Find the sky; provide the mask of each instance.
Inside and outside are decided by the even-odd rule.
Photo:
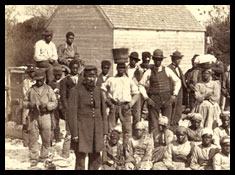
[[[203,24],[204,21],[208,19],[208,16],[206,15],[199,15],[200,12],[198,10],[199,8],[201,12],[202,11],[206,10],[206,11],[211,9],[213,5],[186,5],[186,6],[199,22]],[[20,14],[16,16],[16,17],[18,21],[18,22],[22,22],[26,20],[31,18],[33,16],[26,15],[25,12],[25,5],[16,5],[16,10],[14,14],[16,13]]]

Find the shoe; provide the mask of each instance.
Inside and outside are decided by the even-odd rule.
[[[46,160],[44,164],[44,167],[48,170],[56,170],[56,167],[54,163],[53,164],[51,160]]]

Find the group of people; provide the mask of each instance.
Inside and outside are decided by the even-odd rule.
[[[113,49],[113,55],[117,70],[117,74],[113,76],[108,75],[112,63],[108,60],[101,61],[102,72],[98,75],[97,67],[90,65],[85,65],[79,55],[77,46],[73,42],[75,35],[71,32],[66,33],[66,42],[57,48],[52,41],[53,32],[47,30],[42,34],[46,37],[35,44],[35,65],[29,65],[27,71],[29,78],[24,80],[24,90],[25,96],[23,104],[24,108],[23,130],[28,133],[28,144],[30,152],[31,167],[35,167],[40,161],[44,162],[50,155],[53,142],[61,142],[59,123],[60,119],[65,120],[66,128],[62,153],[63,157],[68,158],[70,154],[70,149],[73,149],[76,157],[75,170],[85,170],[85,157],[88,155],[88,170],[95,170],[101,169],[108,170],[143,170],[210,169],[230,169],[230,70],[225,71],[223,64],[218,58],[213,63],[196,54],[192,60],[193,67],[184,74],[179,65],[183,57],[180,51],[175,51],[171,56],[172,63],[166,67],[161,65],[164,58],[163,51],[159,49],[154,50],[152,55],[148,52],[142,52],[142,64],[137,64],[140,60],[138,52],[133,52],[129,54],[127,49]],[[190,120],[190,127],[179,126],[179,120]],[[41,153],[39,157],[37,142],[40,134],[42,141]],[[225,97],[225,107],[221,105]],[[151,58],[155,64],[150,64]],[[214,54],[211,49],[209,55]],[[62,75],[65,70],[67,75]]]

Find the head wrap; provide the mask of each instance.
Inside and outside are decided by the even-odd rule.
[[[223,145],[224,144],[228,144],[229,143],[230,145],[230,136],[226,136],[222,137],[222,139],[220,140],[220,144]]]
[[[159,116],[158,120],[158,124],[166,126],[168,125],[168,118],[165,116]]]
[[[188,113],[189,120],[198,120],[202,121],[202,117],[203,118],[201,114],[199,113],[190,113],[189,115]]]
[[[213,136],[213,132],[212,129],[208,128],[203,128],[201,134],[201,136],[206,135],[204,134],[211,135]]]
[[[145,126],[143,122],[137,122],[135,126],[135,129],[145,129]]]
[[[226,117],[230,117],[230,111],[223,111],[220,115],[221,120],[222,120]]]

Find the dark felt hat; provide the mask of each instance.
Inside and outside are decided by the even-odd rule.
[[[37,67],[33,64],[27,64],[27,66],[26,73],[33,72],[35,72],[36,68]]]
[[[114,61],[116,64],[119,63],[127,63],[128,61],[129,54],[128,56],[129,49],[127,48],[114,48],[116,49],[112,49],[112,50]]]
[[[54,66],[53,70],[54,74],[62,74],[63,72],[62,66],[58,65]]]
[[[96,67],[92,65],[89,65],[85,67],[84,71],[84,75],[89,76],[97,75],[97,68]]]
[[[177,58],[180,59],[185,55],[180,54],[182,53],[178,51],[175,51],[175,53],[174,51],[172,55],[169,55],[173,58]]]
[[[108,60],[103,60],[101,63],[102,68],[103,67],[107,67],[110,68],[111,64],[112,63]]]
[[[135,60],[140,61],[139,56],[137,52],[131,52],[131,53],[129,57],[130,59],[134,59]]]
[[[37,80],[39,80],[45,78],[46,76],[45,72],[46,70],[42,68],[37,69],[35,71],[35,75],[34,79]]]
[[[159,49],[155,49],[157,50],[154,50],[152,57],[153,59],[158,58],[162,58],[160,59],[167,58],[163,56],[163,51]]]
[[[48,30],[48,29],[44,31],[43,30],[42,35],[46,36],[53,35],[53,31],[52,30]]]

